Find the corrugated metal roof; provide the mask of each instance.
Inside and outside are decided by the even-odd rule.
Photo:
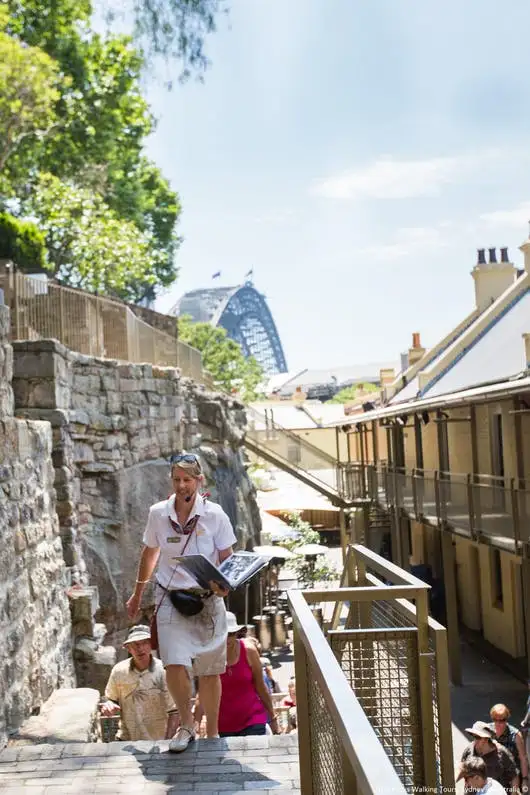
[[[259,402],[251,404],[252,408],[262,416],[253,415],[248,418],[252,423],[254,428],[259,431],[266,429],[265,416],[265,409],[272,414],[275,423],[279,426],[290,430],[305,429],[313,429],[328,425],[334,421],[345,417],[343,404],[325,404],[310,402],[305,403],[306,411],[296,405],[277,402],[264,404]]]
[[[464,389],[474,384],[497,382],[522,372],[526,369],[525,350],[522,335],[530,330],[530,290],[519,296],[474,339],[468,348],[451,361],[446,369],[422,390],[422,397],[434,397]]]
[[[400,369],[399,362],[379,362],[340,367],[332,369],[308,369],[296,375],[284,383],[280,391],[284,394],[294,392],[297,387],[305,388],[325,384],[337,384],[337,386],[344,386],[356,383],[371,382],[375,383],[379,381],[381,369],[392,369],[396,372]]]

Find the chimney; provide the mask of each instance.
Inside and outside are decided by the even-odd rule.
[[[477,262],[471,273],[475,283],[475,292],[476,308],[481,312],[485,310],[509,288],[516,281],[517,271],[513,264],[509,261],[508,248],[500,248],[500,263],[497,259],[496,248],[488,248],[489,259],[486,263],[485,249],[478,249],[478,255]]]
[[[420,332],[414,332],[412,336],[412,346],[409,350],[408,355],[408,360],[409,366],[412,366],[418,362],[422,358],[425,353],[425,348],[422,347],[420,340]]]
[[[386,368],[380,370],[380,383],[381,387],[389,386],[395,379],[395,373],[394,368]]]
[[[403,373],[407,371],[409,364],[408,352],[404,352],[400,354],[401,373],[402,372]]]

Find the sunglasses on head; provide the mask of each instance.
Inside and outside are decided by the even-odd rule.
[[[197,455],[190,453],[173,454],[170,459],[170,464],[173,465],[180,463],[199,464],[199,460]]]

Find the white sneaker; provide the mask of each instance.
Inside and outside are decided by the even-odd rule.
[[[195,733],[193,729],[181,726],[177,731],[169,743],[169,752],[178,753],[185,751],[189,744],[195,740]]]

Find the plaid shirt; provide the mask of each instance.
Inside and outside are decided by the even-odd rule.
[[[121,709],[120,740],[164,740],[167,723],[167,711],[174,708],[173,701],[167,688],[165,672],[162,662],[152,656],[150,664],[146,670],[138,671],[135,667],[132,659],[125,660],[113,666],[105,691],[105,697],[119,704]]]

